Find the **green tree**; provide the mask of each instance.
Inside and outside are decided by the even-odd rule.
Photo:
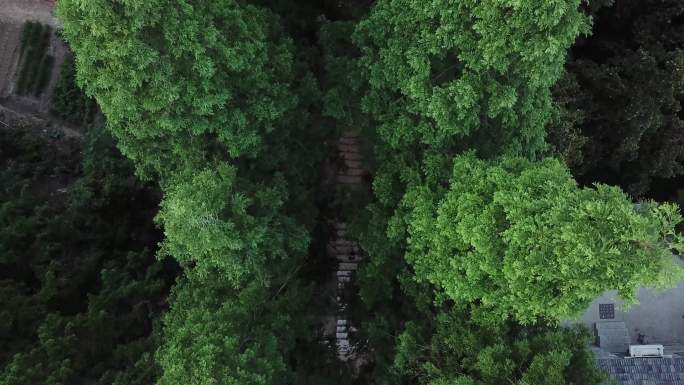
[[[154,324],[164,306],[175,269],[167,262],[157,261],[146,248],[156,246],[158,235],[152,220],[158,204],[158,193],[148,184],[144,184],[135,178],[132,167],[115,148],[111,137],[101,128],[93,127],[86,130],[82,143],[43,138],[34,130],[0,132],[3,153],[0,171],[6,183],[0,193],[0,221],[4,224],[0,230],[0,265],[5,274],[0,281],[0,301],[4,322],[0,334],[2,349],[0,379],[1,384],[110,384],[151,383],[158,375],[158,367],[152,358],[158,342]],[[61,185],[68,191],[59,193]]]
[[[182,176],[168,188],[157,219],[164,224],[166,237],[162,251],[166,255],[174,256],[179,262],[194,261],[200,274],[204,274],[213,269],[217,269],[226,275],[227,279],[238,285],[249,278],[259,277],[263,281],[271,277],[265,266],[270,263],[281,263],[289,259],[293,263],[306,253],[308,242],[307,230],[279,212],[287,196],[282,179],[268,186],[237,178],[235,169],[225,164],[220,164],[212,168]]]
[[[595,297],[607,289],[615,289],[628,301],[634,301],[639,286],[661,287],[676,282],[682,271],[675,265],[672,250],[681,250],[681,237],[675,231],[675,226],[682,221],[677,207],[669,204],[658,205],[653,202],[645,202],[635,206],[619,188],[601,185],[591,188],[578,188],[570,173],[559,161],[550,159],[537,163],[518,158],[506,158],[488,163],[467,155],[454,159],[453,175],[443,196],[424,186],[411,191],[403,201],[410,210],[407,260],[415,267],[417,280],[426,280],[443,289],[448,296],[458,302],[475,303],[489,310],[488,316],[504,319],[511,315],[521,322],[533,322],[539,319],[560,320],[580,314]]]
[[[60,66],[60,70],[59,77],[56,81],[50,100],[50,111],[70,123],[79,126],[85,125],[92,122],[97,111],[97,107],[94,99],[87,96],[76,84],[76,76],[75,63],[72,55],[69,55]]]
[[[0,375],[0,382],[7,385],[34,384],[110,384],[151,383],[158,375],[158,368],[152,358],[156,344],[156,335],[150,334],[153,320],[160,311],[157,301],[169,289],[161,273],[162,264],[155,261],[148,252],[138,254],[130,252],[125,266],[111,265],[101,271],[102,289],[88,297],[88,311],[74,315],[65,315],[58,312],[48,314],[42,321],[37,331],[38,340],[34,346],[23,352],[15,354]]]
[[[158,359],[163,370],[159,385],[186,383],[201,384],[292,384],[293,374],[286,359],[304,325],[294,320],[307,310],[303,307],[307,295],[289,286],[281,290],[267,287],[254,280],[237,290],[222,280],[221,275],[216,273],[201,277],[186,269],[187,277],[182,279],[174,289],[171,311],[164,317],[166,331],[162,346],[158,353]]]
[[[434,1],[427,4],[422,1],[381,0],[376,3],[369,17],[358,24],[354,37],[363,54],[360,65],[370,87],[363,100],[363,107],[377,120],[377,129],[387,146],[397,149],[418,144],[437,149],[466,149],[474,146],[489,154],[507,150],[526,155],[538,154],[544,147],[544,127],[550,113],[551,101],[549,89],[561,75],[567,49],[578,34],[588,32],[589,20],[578,11],[580,0],[532,1],[505,3],[494,1]]]
[[[175,288],[170,314],[165,318],[163,344],[157,356],[163,370],[160,383],[261,383],[284,382],[296,377],[297,360],[294,340],[306,347],[311,331],[286,324],[305,325],[298,303],[308,301],[307,291],[297,291],[300,271],[309,247],[309,231],[318,213],[311,200],[315,194],[322,143],[330,129],[315,126],[318,96],[317,83],[272,12],[241,1],[223,0],[204,2],[157,0],[143,4],[121,3],[103,0],[88,3],[65,1],[59,4],[58,13],[64,25],[64,35],[75,53],[78,79],[88,93],[96,98],[123,153],[132,160],[141,176],[158,177],[164,196],[157,220],[166,235],[159,255],[171,256],[181,263],[185,276]],[[195,330],[204,332],[205,337],[189,342]]]
[[[104,0],[89,2],[67,0],[58,3],[57,13],[63,24],[63,34],[76,55],[77,78],[88,94],[96,98],[123,153],[133,161],[141,174],[166,173],[185,167],[193,167],[215,157],[226,159],[268,152],[263,136],[274,131],[286,114],[298,104],[298,97],[293,93],[294,59],[292,42],[284,36],[276,17],[266,10],[233,1],[218,0],[199,3],[184,1],[155,0],[142,3],[121,3]]]
[[[522,328],[513,322],[497,326],[477,324],[461,308],[445,306],[438,314],[426,315],[422,320],[409,321],[398,338],[394,367],[410,384],[447,385],[493,385],[505,383],[523,385],[551,384],[555,385],[586,384],[601,384],[604,379],[593,362],[593,356],[587,347],[590,339],[589,333],[583,329],[541,328]]]

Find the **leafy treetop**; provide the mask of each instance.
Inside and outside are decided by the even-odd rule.
[[[458,302],[470,302],[491,310],[488,316],[502,320],[511,315],[520,322],[528,323],[543,319],[554,321],[578,315],[604,290],[615,289],[628,301],[634,301],[639,286],[658,287],[674,283],[683,271],[674,264],[673,250],[681,249],[681,237],[673,229],[682,220],[676,205],[645,202],[635,206],[620,189],[603,185],[592,188],[578,188],[566,167],[554,159],[535,162],[509,156],[493,162],[482,161],[469,154],[455,158],[452,178],[443,196],[424,186],[414,188],[405,196],[404,205],[409,210],[407,259],[416,269],[416,279],[429,281],[445,292],[448,297]]]

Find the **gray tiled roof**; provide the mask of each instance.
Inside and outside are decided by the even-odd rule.
[[[684,358],[624,358],[620,359],[597,359],[598,367],[609,373],[620,385],[684,385]]]

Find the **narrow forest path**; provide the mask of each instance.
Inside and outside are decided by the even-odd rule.
[[[335,345],[338,358],[344,362],[350,362],[356,359],[355,350],[349,335],[356,330],[350,319],[348,311],[350,300],[349,296],[354,294],[355,290],[351,286],[353,275],[358,268],[363,259],[358,243],[349,238],[347,231],[347,222],[342,211],[337,217],[330,220],[329,224],[332,236],[327,248],[327,255],[335,260],[336,268],[332,277],[335,281],[336,289],[334,310],[335,328]],[[363,157],[361,153],[359,135],[355,133],[346,133],[339,138],[336,148],[338,161],[336,165],[335,176],[335,187],[339,190],[362,190],[367,187],[363,176],[367,172],[363,167]]]
[[[14,109],[6,106],[7,101],[0,100],[0,129],[31,129],[44,136],[57,135],[59,137],[63,136],[66,138],[82,139],[83,135],[77,128],[65,122],[62,122],[55,118],[49,115],[26,111],[20,111],[21,105],[13,105]]]

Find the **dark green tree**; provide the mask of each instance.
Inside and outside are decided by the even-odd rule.
[[[5,321],[0,337],[2,347],[0,384],[111,384],[150,383],[158,376],[158,367],[153,359],[157,343],[154,325],[163,308],[175,269],[167,262],[157,261],[147,248],[155,246],[159,236],[152,221],[159,197],[154,188],[135,179],[131,166],[116,149],[110,136],[100,128],[89,128],[82,144],[64,140],[51,140],[38,136],[39,130],[1,131],[3,155],[0,171],[7,182],[0,193],[0,219],[3,223],[0,235],[1,265],[6,274],[0,281],[0,301]],[[59,171],[67,165],[74,168]],[[83,148],[81,161],[78,148]]]
[[[360,292],[374,316],[365,327],[371,350],[370,378],[379,383],[536,383],[548,372],[552,383],[577,382],[570,357],[585,357],[581,362],[591,367],[585,345],[579,343],[566,350],[539,350],[521,360],[514,339],[501,327],[507,318],[512,324],[539,321],[534,327],[514,326],[548,341],[578,338],[554,329],[557,319],[577,314],[599,292],[614,285],[629,299],[639,284],[669,281],[679,270],[671,270],[674,228],[680,216],[674,207],[646,204],[638,211],[620,190],[609,188],[579,189],[558,161],[538,161],[544,153],[547,121],[559,121],[562,113],[579,122],[582,112],[552,108],[550,88],[561,78],[566,51],[580,33],[588,33],[589,19],[582,15],[579,1],[503,3],[497,2],[414,2],[378,1],[368,17],[357,25],[353,40],[362,52],[357,69],[366,84],[355,88],[362,97],[361,106],[370,117],[369,136],[374,139],[376,201],[370,205],[357,233],[369,259],[359,278]],[[445,302],[469,311],[456,313],[502,340],[481,345],[494,356],[460,362],[457,350],[427,348],[432,335],[456,335],[457,325],[442,322],[450,311],[433,309]],[[529,159],[507,158],[513,173],[469,156],[455,159],[462,166],[470,162],[480,166],[454,168],[454,157],[470,149],[481,157],[494,158],[503,154],[524,156]],[[547,312],[538,306],[550,296],[560,295]],[[631,271],[630,283],[615,279],[615,271]],[[601,383],[600,377],[590,375],[577,383]],[[582,272],[585,258],[598,275]],[[581,147],[582,137],[564,139]],[[516,374],[504,379],[494,376],[499,372]],[[421,335],[419,344],[408,343],[415,335]],[[611,213],[607,220],[599,221],[600,213]],[[540,249],[557,245],[558,252]],[[457,365],[444,364],[452,357]],[[624,257],[632,262],[621,266]]]
[[[551,102],[549,89],[561,75],[567,49],[578,34],[588,32],[588,19],[578,12],[579,1],[529,1],[509,4],[493,1],[436,1],[432,2],[383,0],[376,3],[369,17],[359,23],[354,36],[363,53],[361,66],[370,88],[363,98],[363,106],[377,121],[377,129],[388,146],[397,149],[418,145],[439,149],[479,147],[487,152],[507,150],[526,155],[538,154],[544,147],[544,126],[549,116]]]
[[[309,330],[299,328],[279,329],[287,325],[307,325],[298,303],[307,303],[307,290],[299,290],[299,273],[308,253],[310,231],[317,214],[314,205],[318,164],[325,148],[322,144],[330,129],[315,126],[319,95],[316,82],[282,27],[280,19],[267,9],[236,0],[201,2],[157,0],[143,4],[121,3],[105,0],[86,3],[67,0],[59,3],[58,13],[64,25],[63,33],[76,55],[77,77],[89,95],[95,96],[123,153],[131,159],[143,177],[157,177],[164,195],[157,220],[166,235],[159,255],[174,257],[183,266],[185,275],[175,289],[158,356],[163,371],[159,383],[268,383],[297,378],[296,341],[306,344],[312,337]],[[195,334],[191,329],[206,332],[205,338],[188,343]]]
[[[104,0],[85,3],[67,0],[59,3],[58,14],[63,23],[63,34],[76,55],[77,78],[89,94],[96,98],[123,153],[132,160],[141,174],[163,174],[185,167],[192,168],[212,158],[233,159],[243,156],[252,158],[269,150],[263,136],[269,134],[285,137],[281,122],[298,103],[298,97],[292,92],[295,70],[293,45],[280,28],[277,18],[266,10],[232,0],[203,2],[199,4],[183,1],[156,0],[138,4],[125,4]]]
[[[673,1],[618,1],[611,7],[602,9],[595,15],[596,23],[592,37],[579,40],[573,48],[571,58],[567,65],[567,79],[555,87],[554,93],[563,114],[550,125],[549,139],[558,148],[582,182],[601,181],[621,186],[634,196],[648,194],[654,178],[672,178],[683,174],[684,144],[681,100],[684,96],[684,3]],[[568,128],[567,121],[573,122]]]

